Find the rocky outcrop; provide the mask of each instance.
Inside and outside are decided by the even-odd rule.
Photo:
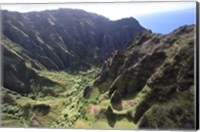
[[[114,127],[116,120],[116,116],[113,111],[111,107],[109,105],[108,107],[105,114],[106,114],[106,116],[108,123],[111,127]]]
[[[46,85],[51,85],[52,83],[38,76],[35,70],[57,70],[55,71],[63,70],[71,72],[89,69],[92,65],[100,66],[105,59],[111,54],[111,52],[117,49],[123,49],[127,41],[138,33],[145,29],[133,18],[129,18],[116,21],[112,21],[102,16],[95,14],[86,12],[82,10],[68,9],[55,10],[38,12],[20,13],[16,12],[2,11],[2,28],[3,26],[2,34],[3,64],[4,78],[4,86],[9,89],[23,94],[32,92],[32,85],[37,84]]]
[[[195,127],[194,110],[194,43],[195,40],[194,35],[194,25],[189,26],[183,26],[166,35],[155,34],[150,31],[146,31],[135,37],[132,41],[128,43],[125,49],[113,53],[113,56],[106,61],[99,76],[92,87],[94,88],[98,88],[101,94],[108,94],[112,105],[117,99],[119,103],[119,95],[121,96],[121,100],[134,101],[137,99],[136,105],[130,106],[129,111],[133,106],[133,110],[128,112],[128,115],[131,116],[133,122],[138,124],[139,128],[156,128],[165,129],[169,128],[184,129],[192,129]],[[146,87],[150,88],[150,90],[145,92],[142,90]]]
[[[122,108],[121,104],[122,106],[122,101],[120,93],[116,90],[115,90],[111,97],[111,101],[110,99],[111,104],[114,109],[121,110]]]
[[[42,86],[53,86],[57,84],[45,78],[41,77],[30,67],[28,63],[32,63],[33,62],[26,62],[26,60],[22,59],[22,57],[18,54],[17,53],[7,49],[4,44],[2,46],[4,54],[3,55],[3,86],[6,88],[19,93],[23,95],[27,94],[34,91],[35,87],[34,89],[33,84],[37,84],[38,88],[40,88],[40,90],[42,90]],[[36,62],[35,64],[33,63],[35,66],[36,68],[37,66]]]
[[[51,107],[49,105],[45,104],[36,104],[32,106],[33,108],[32,107],[33,111],[34,111],[38,113],[43,115],[47,115],[49,112]]]
[[[194,103],[194,87],[192,86],[185,90],[185,91],[175,95],[178,97],[174,97],[174,96],[163,104],[155,104],[148,109],[141,118],[138,123],[139,124],[139,128],[154,128],[167,129],[171,128],[182,129],[194,129],[195,127],[195,123]]]
[[[86,70],[92,65],[100,66],[103,62],[112,52],[112,51],[124,48],[126,43],[134,36],[145,29],[133,18],[128,18],[116,21],[112,21],[102,16],[95,14],[86,12],[82,10],[68,9],[58,9],[60,10],[55,10],[39,12],[22,13],[14,12],[2,11],[2,19],[4,20],[2,24],[3,30],[4,39],[8,39],[11,43],[15,43],[17,45],[24,51],[23,53],[31,59],[38,62],[44,68],[54,70]]]
[[[185,38],[183,45],[179,45],[179,50],[171,56],[171,61],[167,61],[161,66],[159,70],[148,79],[147,84],[153,90],[149,93],[149,97],[144,100],[144,102],[148,102],[149,107],[140,120],[140,127],[154,127],[165,128],[169,126],[184,129],[189,129],[194,128],[194,99],[194,44],[193,39]],[[151,110],[154,109],[157,114],[162,116],[163,123],[159,122],[156,120],[150,117],[146,119],[149,115],[153,115]],[[161,109],[157,109],[158,103],[164,103],[161,105]],[[136,116],[139,111],[140,106],[135,114]],[[162,106],[166,103],[169,106]],[[165,113],[160,114],[161,111]],[[150,100],[151,98],[152,102]],[[172,117],[177,117],[175,118]]]

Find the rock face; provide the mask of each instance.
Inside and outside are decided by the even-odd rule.
[[[117,89],[123,100],[133,100],[137,97],[137,104],[134,108],[130,113],[132,120],[141,128],[168,128],[191,129],[195,127],[194,104],[194,40],[195,42],[194,33],[194,25],[190,26],[183,26],[166,35],[155,34],[150,31],[146,31],[141,33],[130,42],[129,42],[127,47],[123,50],[113,53],[112,57],[107,60],[104,65],[101,73],[95,82],[92,88],[98,88],[101,93],[104,94],[108,93],[112,100],[112,95]],[[150,88],[149,92],[144,93],[141,91],[146,87]],[[140,97],[142,93],[144,96]]]
[[[95,104],[98,108],[106,110],[104,114],[110,127],[114,127],[116,122],[121,119],[126,118],[134,123],[140,128],[156,128],[165,129],[169,128],[180,129],[194,129],[195,125],[194,94],[195,89],[194,82],[194,25],[188,26],[183,26],[166,35],[155,34],[142,28],[138,22],[133,18],[127,18],[116,21],[112,21],[102,16],[80,10],[64,9],[39,12],[22,13],[2,11],[3,27],[2,41],[3,57],[3,87],[24,95],[42,90],[47,86],[57,85],[56,83],[38,75],[38,70],[52,70],[57,71],[61,70],[66,71],[85,70],[89,69],[92,65],[100,66],[105,61],[101,72],[97,77],[93,86],[87,86],[82,96],[89,99],[95,91]],[[37,113],[45,116],[52,110],[50,106],[45,104],[38,104],[33,106],[33,110]],[[33,126],[41,126],[37,118],[33,118]],[[7,96],[3,98],[8,102],[15,101]],[[30,97],[34,99],[35,93]],[[103,105],[103,107],[98,107],[98,105]],[[27,108],[32,106],[28,104]],[[44,93],[52,93],[49,91]]]
[[[112,51],[124,48],[126,43],[131,38],[145,29],[133,18],[128,18],[116,21],[112,21],[102,16],[95,14],[86,12],[82,10],[64,9],[57,10],[38,12],[23,13],[2,11],[2,25],[3,29],[2,40],[3,57],[4,85],[7,88],[22,93],[26,93],[30,92],[31,80],[37,83],[41,78],[35,73],[34,69],[39,70],[68,70],[66,71],[84,70],[88,69],[92,65],[100,66],[106,58],[110,55]]]
[[[106,114],[106,116],[108,123],[111,127],[114,127],[116,120],[116,116],[113,112],[112,108],[109,106],[108,107],[105,114]]]
[[[43,115],[49,114],[47,113],[49,112],[51,107],[49,105],[45,104],[36,104],[38,105],[34,105],[32,109],[34,110],[32,111],[37,111],[37,113],[39,113]]]
[[[112,107],[118,110],[121,110],[121,106],[122,102],[120,93],[116,90],[115,90],[111,97],[111,101]]]
[[[77,69],[75,70],[87,69],[91,65],[101,65],[104,60],[110,55],[112,51],[124,48],[126,43],[134,36],[145,29],[133,18],[128,18],[116,21],[112,21],[102,16],[95,14],[86,12],[82,10],[64,9],[60,9],[58,10],[46,11],[40,12],[20,13],[14,12],[2,11],[3,27],[3,34],[5,38],[19,46],[20,48],[27,57],[29,57],[29,61],[37,61],[38,68],[43,68],[57,70],[66,70],[67,68],[72,70]]]
[[[33,92],[33,84],[37,84],[40,88],[40,85],[47,86],[52,86],[57,84],[45,78],[39,76],[29,65],[32,63],[33,65],[33,67],[37,67],[36,63],[34,63],[34,61],[31,62],[24,60],[28,57],[24,55],[26,54],[20,53],[20,49],[14,44],[7,40],[3,40],[2,49],[3,47],[3,85],[4,87],[17,92],[21,94],[26,94],[32,92]],[[16,49],[16,51],[13,50]]]

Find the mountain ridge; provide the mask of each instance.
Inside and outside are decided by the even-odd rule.
[[[33,48],[31,49],[37,48],[37,52],[41,54],[41,47],[44,47],[44,42],[45,44],[51,46],[46,48],[47,52],[51,51],[51,48],[57,48],[63,54],[67,54],[63,52],[75,53],[75,55],[85,61],[95,65],[103,62],[104,59],[110,55],[110,52],[124,47],[123,43],[124,45],[128,39],[133,37],[135,33],[144,30],[135,19],[131,18],[127,19],[123,19],[118,21],[111,21],[105,17],[94,14],[91,14],[81,10],[65,9],[61,9],[59,10],[48,11],[40,12],[20,13],[14,12],[14,13],[2,11],[3,25],[3,34],[7,37],[12,41],[20,44],[24,48],[31,48],[26,46],[24,41],[29,44]],[[54,51],[56,60],[52,57],[52,61],[57,65],[59,69],[67,68],[67,63],[63,55],[58,54],[58,51]],[[19,36],[16,37],[12,35],[14,32],[18,32]],[[26,39],[27,37],[31,37],[28,42]],[[60,59],[58,58],[64,58],[60,61],[55,61]],[[124,39],[119,39],[119,35],[123,35],[120,37]],[[25,27],[30,27],[30,29],[25,29]],[[87,48],[87,52],[83,50]],[[95,55],[95,58],[90,57]],[[118,30],[122,30],[117,33]],[[46,27],[48,29],[43,29]],[[51,55],[47,55],[48,57]],[[55,69],[57,69],[54,65]],[[92,50],[95,49],[95,51]]]
[[[3,101],[1,105],[2,113],[2,121],[0,125],[5,126],[48,127],[58,128],[62,127],[73,128],[94,128],[147,129],[193,129],[195,126],[194,93],[195,89],[194,82],[194,68],[195,25],[182,26],[170,33],[165,35],[153,33],[149,30],[144,29],[134,18],[126,18],[115,21],[111,21],[107,18],[81,11],[63,9],[56,11],[34,12],[25,14],[9,12],[2,12],[3,24],[2,44],[3,56],[3,88],[1,89]]]
[[[4,83],[6,87],[15,91],[20,90],[16,87],[25,86],[27,90],[25,93],[30,92],[31,83],[24,80],[18,72],[22,72],[21,70],[17,71],[15,70],[23,67],[29,71],[33,71],[32,74],[38,70],[66,71],[71,72],[82,70],[87,70],[94,66],[99,67],[104,61],[110,55],[112,51],[125,47],[125,43],[136,34],[144,30],[134,18],[128,18],[117,21],[112,21],[102,16],[81,10],[71,9],[61,9],[57,10],[54,10],[38,12],[20,13],[16,12],[2,11],[2,23],[3,27],[2,34],[2,39],[3,43],[2,45],[4,61],[3,62],[3,68],[7,65],[13,65],[9,68],[4,68]],[[23,65],[16,65],[17,59]],[[30,74],[26,79],[33,79]],[[13,79],[13,83],[10,83],[9,77]],[[38,76],[34,76],[36,80],[40,80]]]
[[[130,118],[133,122],[137,124],[139,128],[167,129],[168,128],[187,129],[194,128],[195,124],[194,119],[194,83],[194,35],[195,29],[193,24],[188,26],[182,26],[175,30],[171,33],[166,35],[155,34],[150,31],[144,31],[134,38],[125,49],[120,50],[116,52],[105,62],[101,72],[91,87],[87,87],[84,92],[84,96],[86,99],[90,99],[92,95],[99,91],[95,98],[100,102],[94,105],[97,107],[101,107],[102,102],[109,101],[106,111],[110,115],[119,116],[120,111],[125,111],[124,117]],[[113,121],[109,115],[107,119]]]

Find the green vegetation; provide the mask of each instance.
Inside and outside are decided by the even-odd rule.
[[[109,128],[118,128],[118,124],[123,124],[123,122],[130,123],[133,128],[158,129],[162,128],[165,129],[194,129],[194,92],[191,87],[194,85],[194,43],[192,35],[193,35],[193,26],[184,26],[168,35],[164,36],[153,34],[149,31],[141,33],[138,38],[136,37],[128,47],[123,50],[118,52],[104,64],[101,74],[94,83],[93,87],[93,91],[91,94],[96,93],[95,88],[101,91],[98,99],[92,108],[97,110],[93,121],[96,126],[94,127]],[[127,121],[120,122],[120,120],[125,120]]]
[[[3,102],[0,106],[2,113],[2,117],[1,126],[30,127],[71,128],[133,129],[145,128],[156,128],[193,129],[195,124],[194,115],[194,60],[194,26],[184,26],[167,35],[154,34],[151,31],[145,30],[132,18],[123,19],[118,21],[110,21],[104,17],[78,10],[64,9],[60,9],[56,11],[45,11],[43,15],[37,12],[23,14],[3,11],[4,24],[3,37],[3,87],[1,90]],[[105,60],[105,63],[101,70],[99,67]],[[135,36],[132,41],[128,40]],[[106,60],[111,54],[113,55]]]
[[[75,127],[80,122],[79,120],[85,121],[89,120],[86,114],[87,105],[94,101],[93,99],[86,101],[83,97],[83,91],[85,87],[91,85],[93,82],[97,72],[100,70],[94,67],[84,72],[82,71],[78,73],[70,74],[66,72],[37,71],[37,74],[42,77],[44,77],[56,83],[57,85],[50,87],[46,86],[42,87],[34,83],[32,83],[31,87],[34,91],[26,96],[19,95],[19,94],[3,88],[3,96],[7,100],[1,105],[3,114],[3,119],[2,126],[8,126],[12,123],[16,121],[15,126],[21,126],[25,127],[32,126],[55,127],[61,128],[59,127]],[[7,104],[6,102],[10,100]],[[79,121],[78,123],[75,122]]]

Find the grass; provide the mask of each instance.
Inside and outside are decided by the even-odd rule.
[[[89,99],[92,100],[98,100],[98,98],[100,94],[99,90],[100,89],[96,88],[92,91],[92,95],[91,93]]]
[[[94,128],[99,129],[97,128],[106,129],[112,129],[112,127],[108,124],[106,119],[101,119],[95,122],[94,123],[92,126],[92,128]]]
[[[123,109],[121,110],[115,110],[112,106],[109,98],[101,98],[103,99],[96,104],[93,103],[89,105],[93,105],[96,109],[98,109],[97,113],[95,113],[94,118],[89,118],[89,120],[87,124],[91,124],[91,128],[95,128],[110,129],[112,128],[117,129],[137,129],[137,124],[134,124],[132,120],[129,119],[130,113],[134,112],[135,111],[138,104],[143,101],[143,100],[145,96],[150,90],[151,89],[147,86],[145,86],[142,91],[141,91],[135,96],[131,98],[123,99],[122,103]],[[102,116],[100,115],[104,113],[101,113],[101,111],[107,111],[105,110],[109,107],[110,105],[113,110],[113,112],[116,116],[117,117],[115,121],[113,121],[115,122],[110,124],[106,116]],[[93,91],[94,96],[93,99],[95,98],[95,93],[98,91]],[[89,116],[88,113],[87,115]],[[105,115],[105,113],[103,114]],[[112,120],[111,118],[110,120]]]
[[[88,123],[84,120],[78,120],[75,124],[75,128],[89,128],[90,127]]]
[[[10,97],[14,102],[17,106],[19,106],[21,110],[27,106],[28,103],[31,106],[26,108],[28,113],[27,115],[29,117],[26,119],[22,119],[25,117],[17,117],[18,119],[22,118],[21,123],[16,123],[16,126],[24,127],[27,126],[31,126],[33,119],[37,121],[42,127],[55,127],[60,128],[64,127],[67,128],[72,127],[76,127],[77,125],[76,121],[80,121],[78,123],[79,125],[81,120],[84,121],[88,118],[85,114],[87,102],[85,102],[82,96],[83,96],[83,91],[85,87],[92,84],[94,80],[94,77],[98,69],[93,68],[85,72],[81,72],[76,74],[72,74],[62,71],[64,72],[42,71],[37,71],[37,73],[41,76],[49,79],[57,83],[58,85],[51,87],[42,87],[43,91],[45,90],[43,89],[51,89],[59,96],[50,96],[52,95],[41,96],[41,90],[40,92],[34,100],[30,98],[31,94],[26,97],[27,96],[22,96],[9,90],[5,89],[4,89],[3,93],[6,97]],[[37,104],[46,104],[50,106],[50,110],[46,115],[42,115],[36,112],[35,112],[30,108]],[[8,123],[16,121],[10,116],[9,117],[7,112],[3,113],[5,118],[2,124],[2,125],[7,126],[11,125]],[[12,104],[9,104],[9,106],[3,108],[7,108],[9,110],[13,109],[16,106],[12,106]]]
[[[102,108],[107,108],[107,106],[111,105],[110,102],[110,100],[108,99],[104,100],[98,105]]]
[[[105,111],[110,104],[110,99],[105,95],[100,101],[99,98],[100,92],[97,87],[93,92],[88,100],[83,99],[83,91],[86,86],[93,84],[95,75],[98,70],[95,70],[95,67],[85,72],[79,72],[75,74],[68,73],[63,71],[62,72],[48,71],[36,71],[41,76],[47,78],[57,83],[58,85],[51,87],[43,87],[43,89],[51,89],[59,96],[50,96],[52,95],[40,96],[39,93],[33,101],[29,96],[25,97],[11,91],[4,92],[5,94],[9,95],[20,108],[21,109],[25,108],[29,103],[31,107],[27,108],[27,120],[22,116],[17,117],[19,118],[21,123],[17,124],[13,123],[17,126],[32,126],[35,119],[37,125],[37,123],[43,127],[62,128],[113,128],[109,124],[106,118],[101,111]],[[117,120],[115,124],[114,128],[118,129],[119,128],[134,128],[137,126],[133,122],[128,120],[126,116]],[[38,104],[45,104],[50,106],[50,111],[43,116],[30,108]],[[134,110],[131,106],[119,111],[114,110],[115,114],[120,116],[122,115],[126,115],[128,112]],[[5,112],[5,119],[3,123],[4,126],[8,126],[10,122],[15,122],[16,120],[6,115]],[[87,108],[88,110],[89,105],[93,105],[95,109],[95,114],[93,115],[87,113]],[[141,96],[134,98],[138,101],[142,100],[147,89],[146,89],[137,94]],[[131,102],[134,99],[124,100],[124,102]]]
[[[147,86],[146,86],[136,95],[132,97],[126,98],[122,100],[122,110],[115,110],[112,106],[109,98],[103,97],[99,101],[99,103],[95,104],[93,102],[93,106],[99,109],[93,118],[90,119],[91,125],[92,128],[96,128],[109,129],[113,128],[116,129],[137,129],[138,126],[131,120],[130,121],[131,115],[129,114],[135,112],[136,109],[140,102],[141,103],[144,99],[146,94],[150,92],[150,88]],[[100,114],[103,114],[101,111],[107,111],[105,110],[109,107],[107,106],[111,106],[112,109],[114,114],[116,115],[116,120],[111,123],[112,119],[108,119],[111,120],[109,122],[106,116],[101,116]],[[94,96],[97,91],[93,91]],[[106,96],[105,94],[104,96]],[[105,112],[104,114],[105,115]]]
[[[63,104],[63,108],[58,108],[62,111],[60,111],[61,114],[57,116],[57,117],[51,125],[51,127],[59,127],[57,128],[64,127],[68,127],[66,128],[73,127],[79,127],[80,122],[85,120],[87,117],[81,112],[84,112],[86,109],[86,102],[84,102],[83,95],[83,91],[85,87],[92,84],[94,79],[95,73],[99,70],[95,70],[95,68],[93,68],[85,72],[80,72],[76,74],[72,74],[65,72],[55,72],[43,71],[39,73],[41,76],[46,77],[51,80],[58,83],[59,84],[64,87],[64,88],[59,97],[55,99],[57,100],[60,98],[65,99],[62,103]],[[79,121],[78,123],[77,125],[77,121]]]
[[[123,118],[115,122],[114,126],[112,127],[109,125],[107,119],[102,119],[98,120],[95,122],[94,123],[92,126],[92,128],[101,129],[136,129],[137,127],[137,125],[130,121],[126,118]]]
[[[122,118],[122,119],[118,121],[115,123],[115,127],[113,128],[118,129],[137,129],[137,125],[135,124],[131,121],[130,121],[126,118]]]
[[[17,127],[21,125],[18,119],[12,119],[6,120],[2,119],[4,120],[0,122],[1,127],[2,126],[11,127]]]

